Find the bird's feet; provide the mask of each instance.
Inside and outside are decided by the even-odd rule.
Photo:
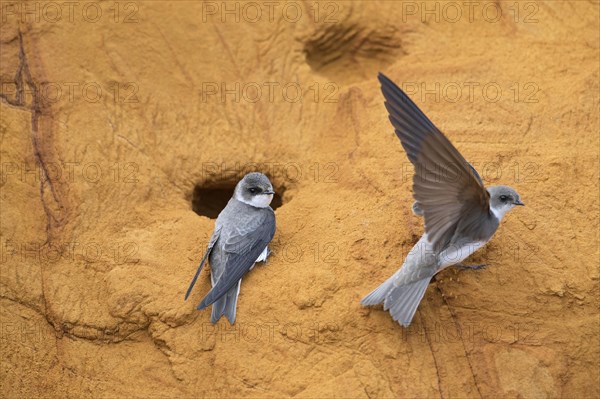
[[[479,270],[487,267],[487,264],[469,265],[465,265],[461,263],[455,265],[457,266],[457,267],[464,270]]]

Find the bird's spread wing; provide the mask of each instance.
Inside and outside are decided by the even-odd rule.
[[[237,227],[226,237],[222,236],[219,245],[223,245],[223,249],[226,255],[226,263],[224,271],[214,287],[210,291],[198,306],[198,309],[202,309],[212,304],[222,296],[227,293],[230,288],[234,286],[253,265],[261,253],[267,246],[274,236],[275,230],[275,217],[273,211],[269,209],[269,212],[264,212],[262,218],[256,218],[250,223],[242,223]]]
[[[410,161],[415,165],[415,174],[413,180],[414,197],[423,211],[425,222],[425,229],[430,242],[438,249],[449,243],[460,222],[461,230],[466,229],[463,234],[478,236],[478,221],[489,217],[489,195],[479,175],[441,132],[408,97],[403,91],[383,74],[378,74],[390,119]]]
[[[204,265],[214,246],[218,240],[220,235],[221,230],[221,226],[216,226],[210,239],[208,244],[207,249],[199,265],[195,274],[185,295],[184,300],[187,300],[191,292]]]

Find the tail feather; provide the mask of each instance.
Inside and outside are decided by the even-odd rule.
[[[212,304],[211,319],[211,324],[216,324],[221,317],[223,315],[227,299],[226,295],[220,298]]]
[[[227,296],[227,302],[224,310],[224,314],[231,324],[234,324],[236,317],[237,302],[240,290],[241,280],[239,280],[237,285],[233,287],[228,291]]]
[[[361,304],[365,306],[376,305],[383,302],[386,298],[388,293],[392,290],[393,286],[393,282],[395,277],[395,274],[389,278],[383,283],[370,293],[361,300]]]
[[[392,276],[364,298],[361,302],[362,305],[375,305],[383,302],[384,306],[384,310],[389,311],[393,319],[399,322],[402,326],[406,327],[410,324],[425,293],[428,285],[432,277],[428,277],[405,285],[399,286],[394,285],[395,276]]]
[[[405,327],[409,326],[424,295],[431,278],[431,276],[406,285],[397,287],[393,289],[385,300],[384,305],[384,309],[389,311],[393,319]]]
[[[238,295],[240,290],[241,280],[235,285],[224,295],[212,304],[211,320],[212,324],[216,324],[223,315],[229,320],[230,324],[234,324],[236,316],[236,311]]]

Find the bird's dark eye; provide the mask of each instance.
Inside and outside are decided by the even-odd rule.
[[[506,202],[508,200],[508,196],[504,195],[500,195],[499,199],[503,202]]]
[[[250,187],[252,188],[249,188],[249,192],[253,194],[254,194],[260,191],[260,189],[254,187]]]

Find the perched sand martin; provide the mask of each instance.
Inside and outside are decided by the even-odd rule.
[[[274,194],[273,187],[265,174],[253,172],[248,174],[237,184],[233,196],[218,217],[206,251],[186,293],[185,299],[187,299],[208,257],[211,268],[211,278],[212,288],[196,308],[200,310],[212,305],[211,323],[215,323],[224,315],[232,325],[236,317],[236,306],[242,278],[253,267],[256,262],[265,261],[269,254],[268,245],[271,241],[276,229],[274,212],[270,206]]]
[[[446,267],[458,264],[485,244],[492,238],[505,214],[516,205],[524,205],[516,191],[506,186],[485,187],[477,171],[468,163],[451,143],[418,108],[403,91],[383,74],[378,74],[390,120],[415,170],[413,178],[413,194],[416,201],[413,206],[414,213],[424,217],[425,233],[409,253],[400,269],[360,302],[364,305],[375,305],[382,302],[393,318],[405,327],[409,325],[432,277]]]

